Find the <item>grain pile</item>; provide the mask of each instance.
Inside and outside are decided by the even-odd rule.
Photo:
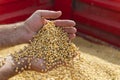
[[[33,39],[28,46],[23,49],[22,49],[19,51],[12,54],[9,54],[12,56],[15,63],[16,64],[18,65],[15,70],[15,72],[21,73],[22,72],[26,70],[27,70],[31,69],[33,62],[34,59],[34,63],[37,63],[40,58],[43,61],[40,65],[39,63],[39,67],[41,67],[40,73],[41,72],[46,72],[53,68],[54,66],[55,68],[62,65],[70,66],[68,65],[72,62],[70,62],[78,53],[78,48],[70,41],[68,36],[66,32],[65,33],[61,27],[56,27],[54,23],[52,21],[48,21],[38,32],[33,38]],[[4,64],[4,60],[2,60],[1,63],[2,66]],[[25,63],[28,63],[24,65],[23,64]],[[23,66],[21,67],[22,64]]]
[[[18,51],[20,52],[16,52],[13,54],[10,55],[13,56],[14,61],[18,64],[18,65],[23,64],[24,60],[23,59],[21,63],[20,60],[22,58],[26,58],[27,63],[29,64],[27,65],[22,66],[24,67],[16,67],[15,73],[16,72],[20,73],[26,69],[31,69],[32,61],[33,59],[36,62],[38,62],[38,59],[42,59],[43,61],[44,62],[39,65],[41,67],[45,67],[40,71],[42,72],[46,72],[51,69],[54,65],[62,65],[69,64],[69,63],[73,58],[74,57],[76,56],[78,52],[78,48],[70,41],[67,35],[68,34],[64,32],[61,27],[56,27],[52,21],[47,22],[43,27],[44,28],[41,28],[35,36],[34,36],[32,41],[30,41],[30,44],[22,50]]]
[[[68,67],[61,66],[61,67],[54,69],[53,70],[43,74],[44,73],[40,73],[32,71],[26,71],[10,79],[11,80],[120,80],[120,51],[110,47],[94,44],[87,41],[79,37],[77,37],[74,41],[74,42],[80,49],[81,54],[76,56],[73,61],[73,66],[72,68]],[[0,52],[4,58],[8,53],[11,53],[20,49],[25,48],[23,47],[28,45],[24,44],[23,45],[19,45],[14,47],[9,48],[5,50],[1,50]]]

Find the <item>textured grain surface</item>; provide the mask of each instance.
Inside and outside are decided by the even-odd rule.
[[[74,41],[76,45],[80,48],[81,56],[78,55],[74,60],[73,62],[74,62],[73,68],[60,67],[49,72],[44,74],[35,72],[29,72],[31,71],[25,72],[24,72],[10,79],[11,80],[120,80],[120,51],[117,50],[109,47],[95,44],[89,42],[79,37],[77,37]],[[4,56],[8,53],[14,52],[16,50],[20,50],[18,49],[23,48],[24,45],[20,45],[4,50],[0,51],[1,55],[2,56]]]
[[[42,59],[43,62],[38,66],[42,67],[41,72],[46,72],[52,68],[53,66],[57,67],[54,65],[61,66],[59,65],[69,64],[70,61],[73,60],[74,57],[78,54],[79,54],[78,48],[70,41],[68,36],[66,32],[65,33],[61,27],[54,26],[56,25],[51,21],[50,21],[48,22],[40,29],[36,35],[34,35],[33,40],[31,40],[29,45],[23,49],[19,51],[14,53],[15,54],[10,54],[13,56],[14,62],[18,64],[19,65],[21,64],[22,66],[23,62],[24,62],[27,61],[28,65],[24,65],[24,66],[19,68],[17,65],[15,72],[21,73],[20,72],[25,70],[26,69],[30,69],[31,67],[32,61],[34,60],[37,64],[38,60],[38,59]],[[20,62],[20,59],[23,58],[26,60],[22,60],[22,62]]]

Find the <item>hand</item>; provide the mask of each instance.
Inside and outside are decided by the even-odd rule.
[[[35,58],[33,61],[32,59],[31,66],[31,70],[43,73],[45,73],[52,70],[53,68],[57,68],[60,64],[61,65],[65,66],[66,64],[64,62],[60,61],[56,62],[56,64],[50,66],[48,70],[47,66],[45,65],[45,61],[42,59],[37,59],[38,61],[36,63]]]
[[[29,34],[25,34],[27,35],[27,39],[28,41],[32,39],[33,35],[35,35],[38,30],[44,25],[45,21],[45,19],[55,19],[61,16],[62,14],[62,12],[60,11],[56,11],[42,10],[38,10],[31,15],[33,16],[31,16],[26,20],[24,24],[25,28],[28,33]],[[75,27],[74,27],[76,23],[74,21],[70,20],[54,20],[55,25],[58,26],[63,27],[64,31],[68,33],[69,38],[71,39],[75,38],[76,34],[75,36],[76,31],[77,31]],[[45,18],[42,18],[43,17]]]
[[[60,11],[55,11],[41,10],[37,10],[36,12],[32,14],[32,16],[27,19],[24,23],[23,26],[25,28],[21,28],[23,29],[28,33],[24,34],[24,35],[28,36],[26,37],[28,42],[30,40],[31,40],[36,33],[36,32],[40,30],[40,28],[42,28],[45,23],[46,20],[44,20],[47,19],[55,19],[61,16],[62,14],[62,12]],[[71,39],[75,38],[76,28],[74,27],[76,23],[74,21],[70,20],[55,20],[53,21],[57,27],[58,26],[59,26],[63,28],[65,32],[67,32],[70,39]],[[43,59],[39,59],[37,63],[36,64],[35,60],[32,60],[31,69],[32,70],[40,72],[42,72],[42,70],[46,69],[45,63],[44,65],[43,62],[44,62]],[[56,63],[58,64],[52,65],[52,67],[48,70],[50,70],[58,65],[60,63]],[[23,65],[17,65],[17,64],[14,66],[25,66]],[[43,19],[42,17],[46,18],[45,19]],[[43,64],[41,67],[40,64]]]
[[[28,39],[30,39],[28,40],[32,39],[32,36],[36,34],[37,31],[41,28],[42,28],[42,27],[45,23],[47,18],[48,19],[55,19],[61,16],[62,14],[62,12],[60,11],[54,11],[42,10],[38,10],[34,13],[32,13],[34,14],[25,21],[25,26],[26,30],[31,34],[28,35],[30,35]],[[75,27],[74,27],[76,23],[74,21],[70,20],[54,20],[55,25],[58,26],[62,27],[63,28],[65,32],[67,32],[70,39],[71,39],[75,38],[76,34],[75,36],[76,31],[77,31]],[[35,60],[32,61],[31,69],[35,71],[42,72],[44,71],[41,71],[46,69],[45,63],[44,65],[43,62],[44,62],[43,59],[39,59],[38,62],[35,62]],[[52,67],[48,70],[50,70],[57,66],[59,63],[58,64],[52,65]],[[43,64],[42,65],[42,66],[39,65]]]

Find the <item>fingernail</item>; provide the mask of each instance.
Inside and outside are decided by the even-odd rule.
[[[55,11],[58,12],[63,12],[61,11]]]

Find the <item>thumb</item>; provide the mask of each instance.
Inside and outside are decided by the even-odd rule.
[[[46,68],[45,61],[42,59],[37,58],[35,59],[30,63],[32,63],[31,68],[33,70],[39,72],[43,72]]]
[[[63,14],[62,13],[61,11],[56,11],[42,10],[38,10],[32,14],[25,22],[26,27],[32,31],[35,32],[37,31],[44,25],[45,19],[54,19],[59,17]]]

